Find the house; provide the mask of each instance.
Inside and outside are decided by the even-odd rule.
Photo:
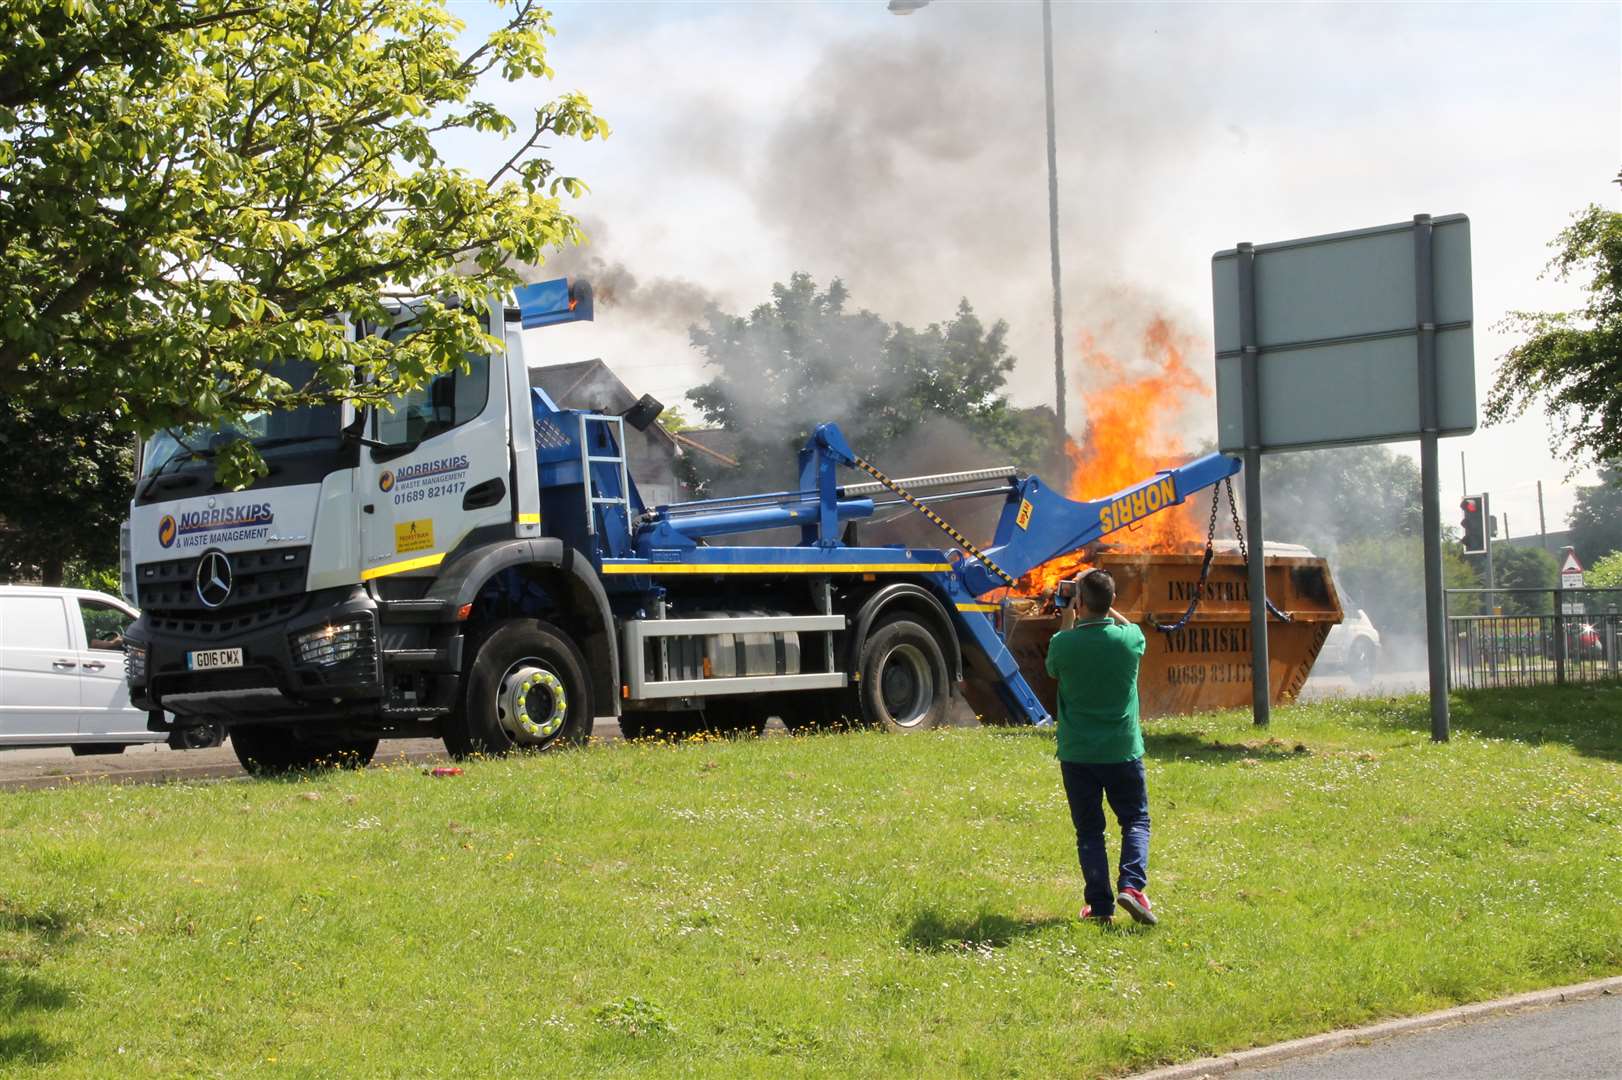
[[[623,415],[638,403],[640,396],[632,392],[601,359],[529,368],[530,386],[542,389],[559,407],[616,416]],[[625,427],[627,465],[645,504],[652,506],[680,501],[685,496],[677,477],[676,460],[684,450],[676,438],[656,422],[639,431],[628,422]]]

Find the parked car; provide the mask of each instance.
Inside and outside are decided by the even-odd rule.
[[[179,750],[219,744],[222,732],[217,726],[206,730],[192,729],[172,736],[147,730],[147,714],[132,707],[125,682],[123,639],[125,629],[139,614],[121,600],[93,591],[52,587],[0,586],[0,748],[67,746],[76,754],[120,753],[130,744],[168,741]]]
[[[1372,683],[1379,663],[1380,636],[1372,621],[1356,602],[1337,585],[1343,610],[1343,620],[1331,628],[1316,662],[1315,670],[1329,668],[1343,670],[1356,685],[1367,686]]]

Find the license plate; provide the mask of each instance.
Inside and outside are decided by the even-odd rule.
[[[188,652],[188,667],[195,671],[229,668],[238,668],[243,666],[243,652],[241,648],[230,648]]]

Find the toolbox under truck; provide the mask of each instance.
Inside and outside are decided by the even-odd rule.
[[[613,416],[562,408],[531,382],[522,330],[592,317],[589,287],[560,280],[519,289],[514,302],[491,302],[485,317],[506,351],[474,357],[382,410],[328,405],[257,415],[214,431],[156,435],[144,445],[125,543],[127,590],[143,612],[127,635],[126,669],[132,697],[156,729],[223,723],[245,767],[259,773],[335,760],[368,761],[382,737],[440,737],[456,756],[583,743],[598,716],[617,716],[625,732],[757,731],[774,715],[792,729],[844,721],[907,732],[937,725],[965,676],[991,685],[1011,722],[1048,719],[999,635],[999,600],[1022,574],[1236,473],[1238,461],[1213,453],[1095,502],[1074,502],[1010,467],[892,480],[856,453],[833,424],[817,427],[799,454],[798,484],[790,491],[647,506],[626,463],[625,425],[653,423],[656,407]],[[883,507],[910,505],[942,528],[942,547],[861,546],[848,526]],[[982,550],[954,530],[930,507],[964,497],[1003,501],[994,539]],[[235,437],[254,441],[270,471],[244,491],[217,485],[211,450]],[[712,538],[780,529],[776,546],[710,544]],[[403,303],[393,326],[351,332],[410,333],[412,306]],[[276,369],[296,386],[297,360]]]

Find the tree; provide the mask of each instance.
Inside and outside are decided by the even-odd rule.
[[[1512,312],[1499,327],[1527,334],[1529,338],[1502,357],[1497,377],[1486,407],[1489,423],[1516,418],[1540,400],[1550,423],[1551,449],[1574,467],[1622,455],[1622,214],[1591,204],[1550,244],[1557,252],[1546,269],[1562,281],[1577,273],[1587,277],[1587,300],[1578,310],[1567,312]]]
[[[1500,544],[1494,546],[1494,588],[1552,590],[1558,585],[1558,564],[1554,557],[1541,549]],[[1552,612],[1552,597],[1546,593],[1505,593],[1496,597],[1497,604],[1508,614],[1539,614]]]
[[[1015,361],[1006,348],[1007,324],[999,320],[988,328],[964,299],[950,320],[917,330],[865,310],[849,311],[849,290],[837,278],[823,290],[803,271],[772,287],[772,299],[744,317],[712,310],[690,331],[693,345],[717,371],[710,381],[687,394],[708,422],[739,434],[741,468],[728,485],[738,490],[791,481],[794,453],[818,422],[836,421],[857,451],[896,475],[927,468],[957,468],[966,463],[1036,465],[1056,444],[1056,424],[1044,427],[1043,414],[1018,413],[1003,398],[1002,389]]]
[[[1595,588],[1622,588],[1622,550],[1615,550],[1595,561],[1588,569],[1585,575],[1585,585]]]
[[[446,369],[467,352],[500,346],[479,327],[472,303],[515,282],[510,263],[541,262],[546,250],[577,239],[577,225],[558,200],[583,189],[538,153],[543,140],[603,136],[608,130],[582,95],[570,92],[536,109],[523,127],[474,91],[481,77],[549,77],[544,39],[554,31],[536,0],[510,2],[505,25],[465,52],[456,43],[463,26],[442,0],[133,0],[105,3],[16,0],[0,10],[0,396],[116,416],[119,426],[144,433],[213,423],[260,411],[342,398],[373,405]],[[375,336],[348,342],[335,314],[378,320],[395,291],[425,296],[417,333],[394,343]],[[441,155],[436,139],[512,138],[511,155],[486,176],[474,176]],[[258,462],[240,441],[219,455],[223,471],[238,478]],[[315,376],[294,386],[278,376],[278,359],[312,360]]]
[[[1363,540],[1382,542],[1398,537],[1421,536],[1420,474],[1415,461],[1378,444],[1283,454],[1269,457],[1263,470],[1264,502],[1264,531],[1269,538],[1306,545],[1320,555],[1332,557],[1341,545]]]
[[[1391,637],[1422,638],[1425,630],[1425,581],[1422,540],[1418,535],[1406,537],[1367,537],[1351,540],[1340,547],[1335,560],[1336,581],[1342,587],[1341,604],[1349,610],[1354,604],[1363,608],[1388,642]],[[1482,582],[1463,557],[1457,544],[1449,543],[1443,547],[1443,587],[1450,589],[1479,588]],[[1467,594],[1449,598],[1449,611],[1453,614],[1477,614],[1484,608],[1479,595]]]
[[[1568,518],[1568,527],[1573,533],[1573,544],[1582,558],[1590,560],[1597,558],[1600,553],[1622,548],[1622,458],[1600,466],[1598,484],[1581,486],[1577,488],[1574,508]]]
[[[12,465],[0,471],[0,507],[5,508],[0,530],[0,572],[9,577],[38,575],[45,584],[58,586],[72,563],[99,570],[117,567],[120,522],[127,515],[133,459],[133,438],[118,431],[118,418],[108,410],[68,417],[49,409],[32,409],[15,399],[0,399],[0,454]]]

